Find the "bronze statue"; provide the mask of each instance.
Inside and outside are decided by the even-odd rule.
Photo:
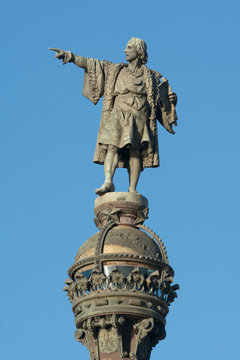
[[[177,116],[175,110],[177,95],[172,91],[168,82],[159,72],[149,69],[146,65],[148,57],[146,44],[143,40],[133,37],[128,42],[125,50],[127,64],[123,63],[115,64],[109,61],[86,58],[76,55],[69,51],[64,51],[60,49],[50,48],[50,50],[56,51],[56,58],[63,60],[63,64],[72,62],[79,67],[85,69],[83,89],[83,95],[89,99],[93,104],[97,104],[100,98],[104,96],[101,120],[93,162],[104,165],[105,180],[102,186],[94,191],[99,195],[116,190],[112,180],[117,167],[127,167],[129,175],[129,192],[135,192],[141,170],[147,167],[159,167],[158,137],[156,119],[173,135],[172,125],[176,125]]]

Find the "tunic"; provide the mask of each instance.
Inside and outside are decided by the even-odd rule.
[[[148,128],[150,109],[147,100],[147,96],[145,80],[143,76],[143,70],[140,70],[135,73],[130,72],[126,67],[121,69],[117,78],[114,90],[114,102],[112,111],[104,125],[99,138],[99,144],[114,145],[120,149],[126,146],[130,147],[135,150],[139,150],[143,148],[146,142],[151,143]]]
[[[86,97],[95,105],[103,95],[103,105],[102,114],[94,156],[93,162],[103,165],[107,151],[108,145],[115,145],[118,149],[118,167],[128,167],[129,159],[129,153],[128,148],[135,150],[140,150],[140,154],[142,162],[142,168],[159,166],[158,135],[157,131],[156,118],[168,131],[173,133],[169,125],[177,120],[175,109],[168,101],[169,86],[166,79],[164,83],[160,83],[161,74],[142,65],[141,68],[133,72],[128,69],[127,64],[115,64],[107,61],[87,58],[87,68],[85,71],[83,89],[82,93]]]

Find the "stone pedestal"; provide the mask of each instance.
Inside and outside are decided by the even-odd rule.
[[[108,193],[100,197],[96,198],[95,203],[94,212],[96,216],[95,222],[98,228],[102,228],[102,226],[106,225],[109,220],[117,221],[120,224],[132,225],[136,225],[144,222],[145,219],[147,219],[149,210],[148,205],[148,200],[143,196],[137,193],[121,192],[111,192],[113,193]]]
[[[148,214],[148,200],[140,194],[124,193],[108,193],[96,199],[94,210],[96,216],[95,222],[100,231],[93,235],[81,246],[69,271],[69,279],[67,279],[65,289],[73,306],[76,328],[75,339],[89,348],[91,360],[118,360],[122,359],[143,360],[149,360],[152,347],[166,336],[165,325],[170,303],[175,299],[178,286],[172,284],[174,272],[169,264],[165,246],[157,234],[143,224]]]

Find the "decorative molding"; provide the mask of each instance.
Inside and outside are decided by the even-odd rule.
[[[136,254],[128,253],[105,253],[107,254],[102,254],[99,256],[101,260],[101,262],[108,261],[130,261],[140,265],[141,264],[146,266],[155,267],[166,270],[169,274],[169,276],[173,277],[174,273],[172,268],[169,265],[158,259],[150,256],[145,256]],[[68,275],[72,278],[73,278],[75,273],[80,269],[89,265],[94,264],[96,256],[90,256],[90,257],[83,259],[80,260],[75,263],[71,266],[70,267],[68,271]]]
[[[147,294],[158,298],[164,301],[169,305],[172,303],[177,296],[176,291],[180,288],[177,284],[172,286],[171,283],[172,278],[163,278],[161,271],[157,270],[151,273],[147,276],[142,274],[138,266],[131,271],[127,277],[123,274],[116,265],[107,277],[99,268],[95,268],[94,267],[88,280],[82,273],[76,273],[75,280],[67,279],[63,290],[66,291],[70,301],[75,304],[80,297],[91,295],[93,293],[97,292],[101,293],[107,291],[123,292],[125,291],[146,293]]]
[[[105,225],[111,221],[115,222],[117,224],[124,224],[135,225],[142,224],[148,217],[149,210],[148,205],[147,199],[138,194],[138,195],[129,196],[129,193],[119,193],[123,195],[123,200],[121,200],[121,195],[118,193],[111,193],[110,199],[106,199],[110,197],[105,195],[106,201],[105,203],[103,199],[96,199],[94,211],[96,217],[94,221],[97,228],[102,229]]]
[[[169,264],[168,257],[167,253],[166,248],[161,238],[151,229],[145,225],[141,224],[137,225],[138,228],[143,230],[150,234],[152,237],[157,243],[159,247],[161,254],[163,263]]]
[[[82,323],[80,327],[75,332],[75,339],[88,347],[91,356],[91,360],[100,360],[100,354],[105,355],[113,355],[110,357],[114,359],[125,358],[143,360],[149,360],[152,347],[165,337],[166,334],[163,326],[153,318],[138,319],[132,320],[123,315],[110,314],[102,316],[90,318]]]

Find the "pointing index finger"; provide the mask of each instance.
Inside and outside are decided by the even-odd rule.
[[[59,52],[61,51],[61,49],[53,48],[49,47],[51,48],[48,48],[49,50]]]

